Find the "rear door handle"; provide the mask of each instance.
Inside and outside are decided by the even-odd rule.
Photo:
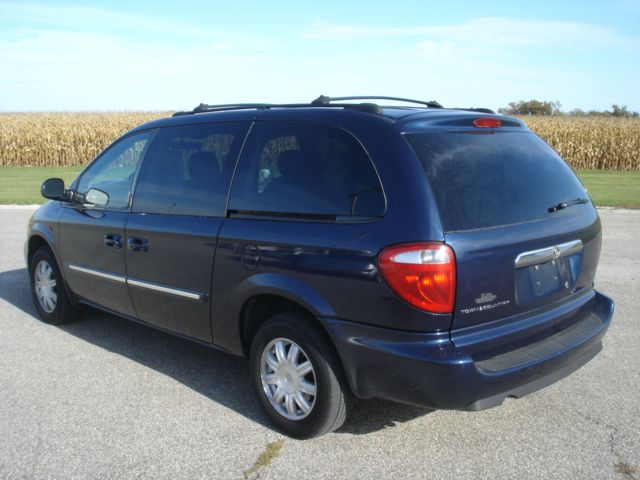
[[[108,233],[104,235],[104,242],[105,246],[116,248],[121,248],[122,246],[122,236],[118,234],[117,234]]]
[[[144,252],[148,251],[149,247],[149,241],[146,239],[138,237],[128,237],[127,241],[129,249],[134,252]]]

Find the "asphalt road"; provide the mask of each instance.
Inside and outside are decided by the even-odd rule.
[[[270,443],[284,437],[269,427],[248,387],[246,362],[94,310],[77,323],[58,328],[39,322],[31,301],[22,250],[30,210],[4,208],[0,210],[0,478],[46,478],[209,478],[242,479]],[[361,478],[495,478],[640,479],[640,240],[640,211],[605,210],[600,212],[606,229],[596,287],[615,298],[618,307],[602,353],[571,377],[522,399],[508,401],[500,408],[474,413],[426,410],[379,401],[362,402],[341,431],[305,442],[286,438],[278,455],[256,474],[262,479]]]

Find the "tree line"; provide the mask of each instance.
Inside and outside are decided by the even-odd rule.
[[[639,117],[640,113],[628,110],[627,106],[622,106],[615,104],[612,105],[611,110],[602,110],[604,111],[593,110],[585,111],[578,108],[567,112],[563,112],[559,101],[522,100],[517,102],[510,102],[506,107],[498,109],[498,113],[510,115],[538,115],[559,116],[563,115],[580,117],[591,116],[605,116],[625,118],[635,117]]]

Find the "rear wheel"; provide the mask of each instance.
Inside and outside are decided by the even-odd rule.
[[[262,408],[279,429],[292,437],[307,438],[324,434],[339,428],[345,421],[351,402],[351,393],[345,379],[339,362],[324,332],[310,322],[305,315],[297,313],[277,314],[263,325],[253,339],[250,355],[252,381]]]
[[[30,280],[33,299],[37,310],[42,320],[50,324],[56,325],[73,321],[77,314],[77,310],[72,304],[67,294],[61,273],[51,251],[48,247],[42,247],[35,252],[31,259],[30,266]]]

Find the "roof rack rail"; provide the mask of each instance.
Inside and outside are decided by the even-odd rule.
[[[369,113],[382,114],[382,108],[378,105],[374,103],[331,103],[336,102],[352,100],[388,100],[399,101],[418,104],[426,106],[430,108],[443,108],[443,106],[435,101],[427,101],[415,100],[397,97],[383,96],[365,96],[331,97],[322,95],[310,103],[275,104],[267,103],[241,103],[210,105],[202,103],[190,111],[179,111],[174,113],[172,117],[182,116],[200,113],[233,110],[256,109],[285,108],[322,107],[333,107],[357,110]]]
[[[264,103],[240,103],[230,104],[210,105],[201,103],[191,111],[180,111],[173,114],[172,116],[179,116],[208,112],[230,110],[248,109],[263,108],[267,108],[275,105]]]
[[[430,108],[444,108],[441,104],[436,101],[424,101],[398,97],[384,96],[358,96],[336,97],[330,97],[321,95],[310,104],[313,106],[329,106],[330,103],[334,101],[359,100],[386,100],[399,101],[424,105]]]

